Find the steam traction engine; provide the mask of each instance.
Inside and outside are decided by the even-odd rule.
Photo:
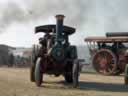
[[[36,83],[37,86],[41,86],[41,85],[43,81],[43,77],[44,73],[48,74],[52,74],[56,76],[57,78],[59,75],[63,75],[65,79],[65,81],[69,83],[73,83],[73,86],[76,87],[77,87],[78,83],[79,73],[79,63],[77,59],[77,51],[76,46],[74,46],[70,45],[69,40],[69,35],[73,34],[75,32],[75,28],[70,27],[66,26],[63,26],[63,20],[64,16],[62,15],[56,15],[57,23],[56,25],[49,25],[39,26],[35,28],[35,33],[41,32],[45,33],[44,37],[39,39],[39,42],[41,46],[39,49],[37,46],[34,46],[32,56],[32,64],[31,68],[30,77],[31,81]]]
[[[106,75],[118,75],[125,71],[125,83],[128,84],[128,66],[125,65],[128,64],[128,39],[127,35],[128,37],[128,32],[113,32],[115,33],[108,32],[107,34],[106,32],[106,37],[89,37],[85,38],[85,42],[86,41],[90,51],[91,59],[93,65],[95,70],[100,73]]]

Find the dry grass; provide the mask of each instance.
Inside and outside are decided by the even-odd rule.
[[[123,76],[104,76],[96,74],[81,74],[80,79],[80,84],[79,88],[76,89],[72,88],[72,86],[68,84],[64,83],[63,78],[61,76],[57,78],[53,76],[51,76],[45,75],[44,78],[45,83],[40,88],[36,87],[35,83],[30,82],[29,79],[29,71],[30,70],[21,68],[22,69],[16,68],[17,69],[11,68],[0,68],[0,96],[128,96],[128,86],[124,85],[123,82]]]

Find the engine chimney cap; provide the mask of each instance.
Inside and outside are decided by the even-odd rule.
[[[65,16],[63,14],[59,14],[55,16],[56,18],[60,20],[64,18]]]

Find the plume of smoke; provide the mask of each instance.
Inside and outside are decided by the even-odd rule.
[[[63,14],[69,18],[64,21],[68,24],[72,25],[76,27],[80,27],[85,22],[85,18],[83,12],[86,12],[88,14],[90,6],[90,0],[57,0],[31,0],[25,1],[27,0],[21,0],[23,1],[22,4],[17,3],[16,0],[13,0],[13,2],[8,2],[5,6],[7,7],[1,8],[0,12],[1,11],[2,16],[0,16],[0,32],[4,29],[10,25],[8,24],[10,24],[14,22],[27,22],[33,20],[41,19],[43,21],[44,19],[48,19],[51,16],[58,14]],[[23,5],[25,6],[22,6]]]
[[[67,23],[72,25],[73,24],[77,24],[76,27],[77,25],[81,25],[85,22],[84,18],[85,19],[83,12],[87,12],[88,10],[87,6],[91,4],[89,4],[89,0],[60,0],[62,1],[58,0],[50,0],[52,1],[46,0],[39,0],[38,2],[35,0],[32,1],[34,2],[31,2],[30,6],[30,10],[32,10],[33,16],[36,17],[46,18],[49,16],[51,16],[55,15],[59,13],[59,14],[61,13],[68,17],[68,21],[66,21]],[[40,7],[41,6],[43,7]]]
[[[127,31],[128,29],[128,27],[125,25],[128,25],[128,18],[127,20],[128,13],[127,8],[128,0],[60,0],[14,0],[8,0],[8,2],[1,7],[0,5],[0,32],[4,31],[8,26],[14,22],[18,22],[19,23],[40,20],[46,20],[50,17],[61,13],[68,17],[69,18],[65,19],[66,24],[77,27],[77,29],[82,29],[89,33],[86,35],[92,35],[92,34],[98,35],[94,33],[93,32],[99,33],[97,34],[102,34],[103,36],[104,32],[111,31]]]
[[[28,20],[27,18],[28,18],[26,14],[25,15],[25,11],[19,6],[20,5],[14,2],[8,2],[5,7],[4,7],[0,9],[1,13],[0,20],[0,32],[5,30],[2,29],[6,29],[11,23],[16,22],[20,22]]]

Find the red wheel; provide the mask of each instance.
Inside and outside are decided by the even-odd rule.
[[[102,74],[107,75],[114,75],[116,71],[117,67],[116,63],[117,61],[116,57],[113,52],[108,49],[102,49],[97,52],[95,54],[92,59],[92,63],[96,71]]]

